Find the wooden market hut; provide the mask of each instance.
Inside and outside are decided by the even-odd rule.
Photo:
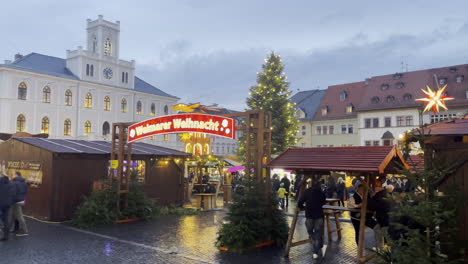
[[[394,174],[403,167],[409,168],[405,162],[402,154],[396,146],[373,146],[371,147],[336,147],[314,148],[292,148],[287,150],[277,157],[268,163],[267,168],[278,168],[295,170],[298,173],[304,174],[304,178],[301,184],[301,192],[305,187],[307,179],[317,176],[330,175],[332,171],[346,172],[346,173],[357,176],[364,176],[363,182],[365,191],[361,213],[361,221],[358,254],[358,262],[366,262],[367,258],[364,255],[365,217],[367,201],[367,194],[370,184],[374,181],[376,176],[384,176],[387,174]],[[292,242],[299,209],[296,209],[296,213],[292,221],[288,242],[286,248],[286,255],[289,254],[290,247],[301,245],[309,241],[304,241]]]
[[[25,213],[32,216],[53,221],[59,221],[72,218],[76,208],[80,203],[85,195],[89,195],[96,183],[104,181],[108,178],[111,143],[106,141],[75,140],[34,138],[18,138],[14,137],[0,144],[0,170],[5,174],[10,174],[20,170],[30,186],[26,200]],[[184,174],[183,160],[191,154],[144,143],[132,143],[132,166],[137,167],[139,172],[138,179],[143,185],[144,190],[149,197],[156,199],[161,204],[183,204]]]
[[[430,125],[424,128],[424,135],[430,136],[425,140],[424,157],[424,164],[430,167],[435,162],[453,166],[455,167],[453,173],[447,175],[438,182],[438,190],[442,192],[448,192],[451,186],[457,186],[463,195],[463,200],[467,202],[468,196],[468,116],[462,119],[455,119],[441,122]],[[459,236],[460,241],[465,241],[465,249],[468,249],[468,207],[464,204],[463,209],[459,211],[460,223],[460,229]],[[418,129],[413,134],[420,134],[422,130]],[[466,254],[466,261],[468,261],[468,250],[465,250]]]

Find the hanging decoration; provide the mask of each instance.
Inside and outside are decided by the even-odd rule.
[[[431,109],[434,113],[435,114],[440,111],[439,107],[444,108],[442,109],[448,110],[448,109],[445,104],[445,101],[454,99],[453,97],[445,96],[444,95],[444,90],[446,89],[447,85],[445,85],[441,88],[436,91],[433,91],[427,84],[426,86],[427,90],[420,89],[424,92],[423,93],[427,95],[425,98],[416,99],[416,101],[422,102],[426,102],[426,104],[423,112],[425,112]]]

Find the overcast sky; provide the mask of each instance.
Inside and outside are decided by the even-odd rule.
[[[104,15],[104,19],[121,22],[121,58],[128,60],[135,59],[137,63],[137,75],[166,92],[180,97],[182,102],[201,102],[205,104],[217,103],[222,106],[238,110],[244,110],[249,87],[256,84],[256,73],[260,70],[264,57],[271,51],[278,52],[283,59],[291,90],[295,92],[319,88],[324,89],[329,85],[360,81],[367,77],[409,70],[414,70],[468,63],[468,0],[435,1],[429,0],[355,1],[343,0],[331,1],[227,0],[105,1],[87,0],[73,1],[53,0],[3,1],[0,13],[0,60],[12,59],[15,53],[27,54],[33,52],[64,58],[66,49],[74,49],[80,45],[85,46],[86,39],[85,28],[87,18],[96,19],[99,14]]]

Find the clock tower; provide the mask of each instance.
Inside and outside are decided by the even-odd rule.
[[[135,60],[127,61],[119,59],[120,37],[120,21],[112,22],[103,19],[103,15],[99,15],[97,20],[87,19],[87,45],[85,50],[81,45],[77,50],[67,50],[67,68],[72,71],[75,75],[84,80],[133,89],[134,87],[134,78]]]

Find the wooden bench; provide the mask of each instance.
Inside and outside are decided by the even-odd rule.
[[[209,210],[215,208],[216,208],[216,194],[214,193],[197,193],[199,194],[194,194],[197,198],[197,206],[198,208],[202,208],[205,210]]]

